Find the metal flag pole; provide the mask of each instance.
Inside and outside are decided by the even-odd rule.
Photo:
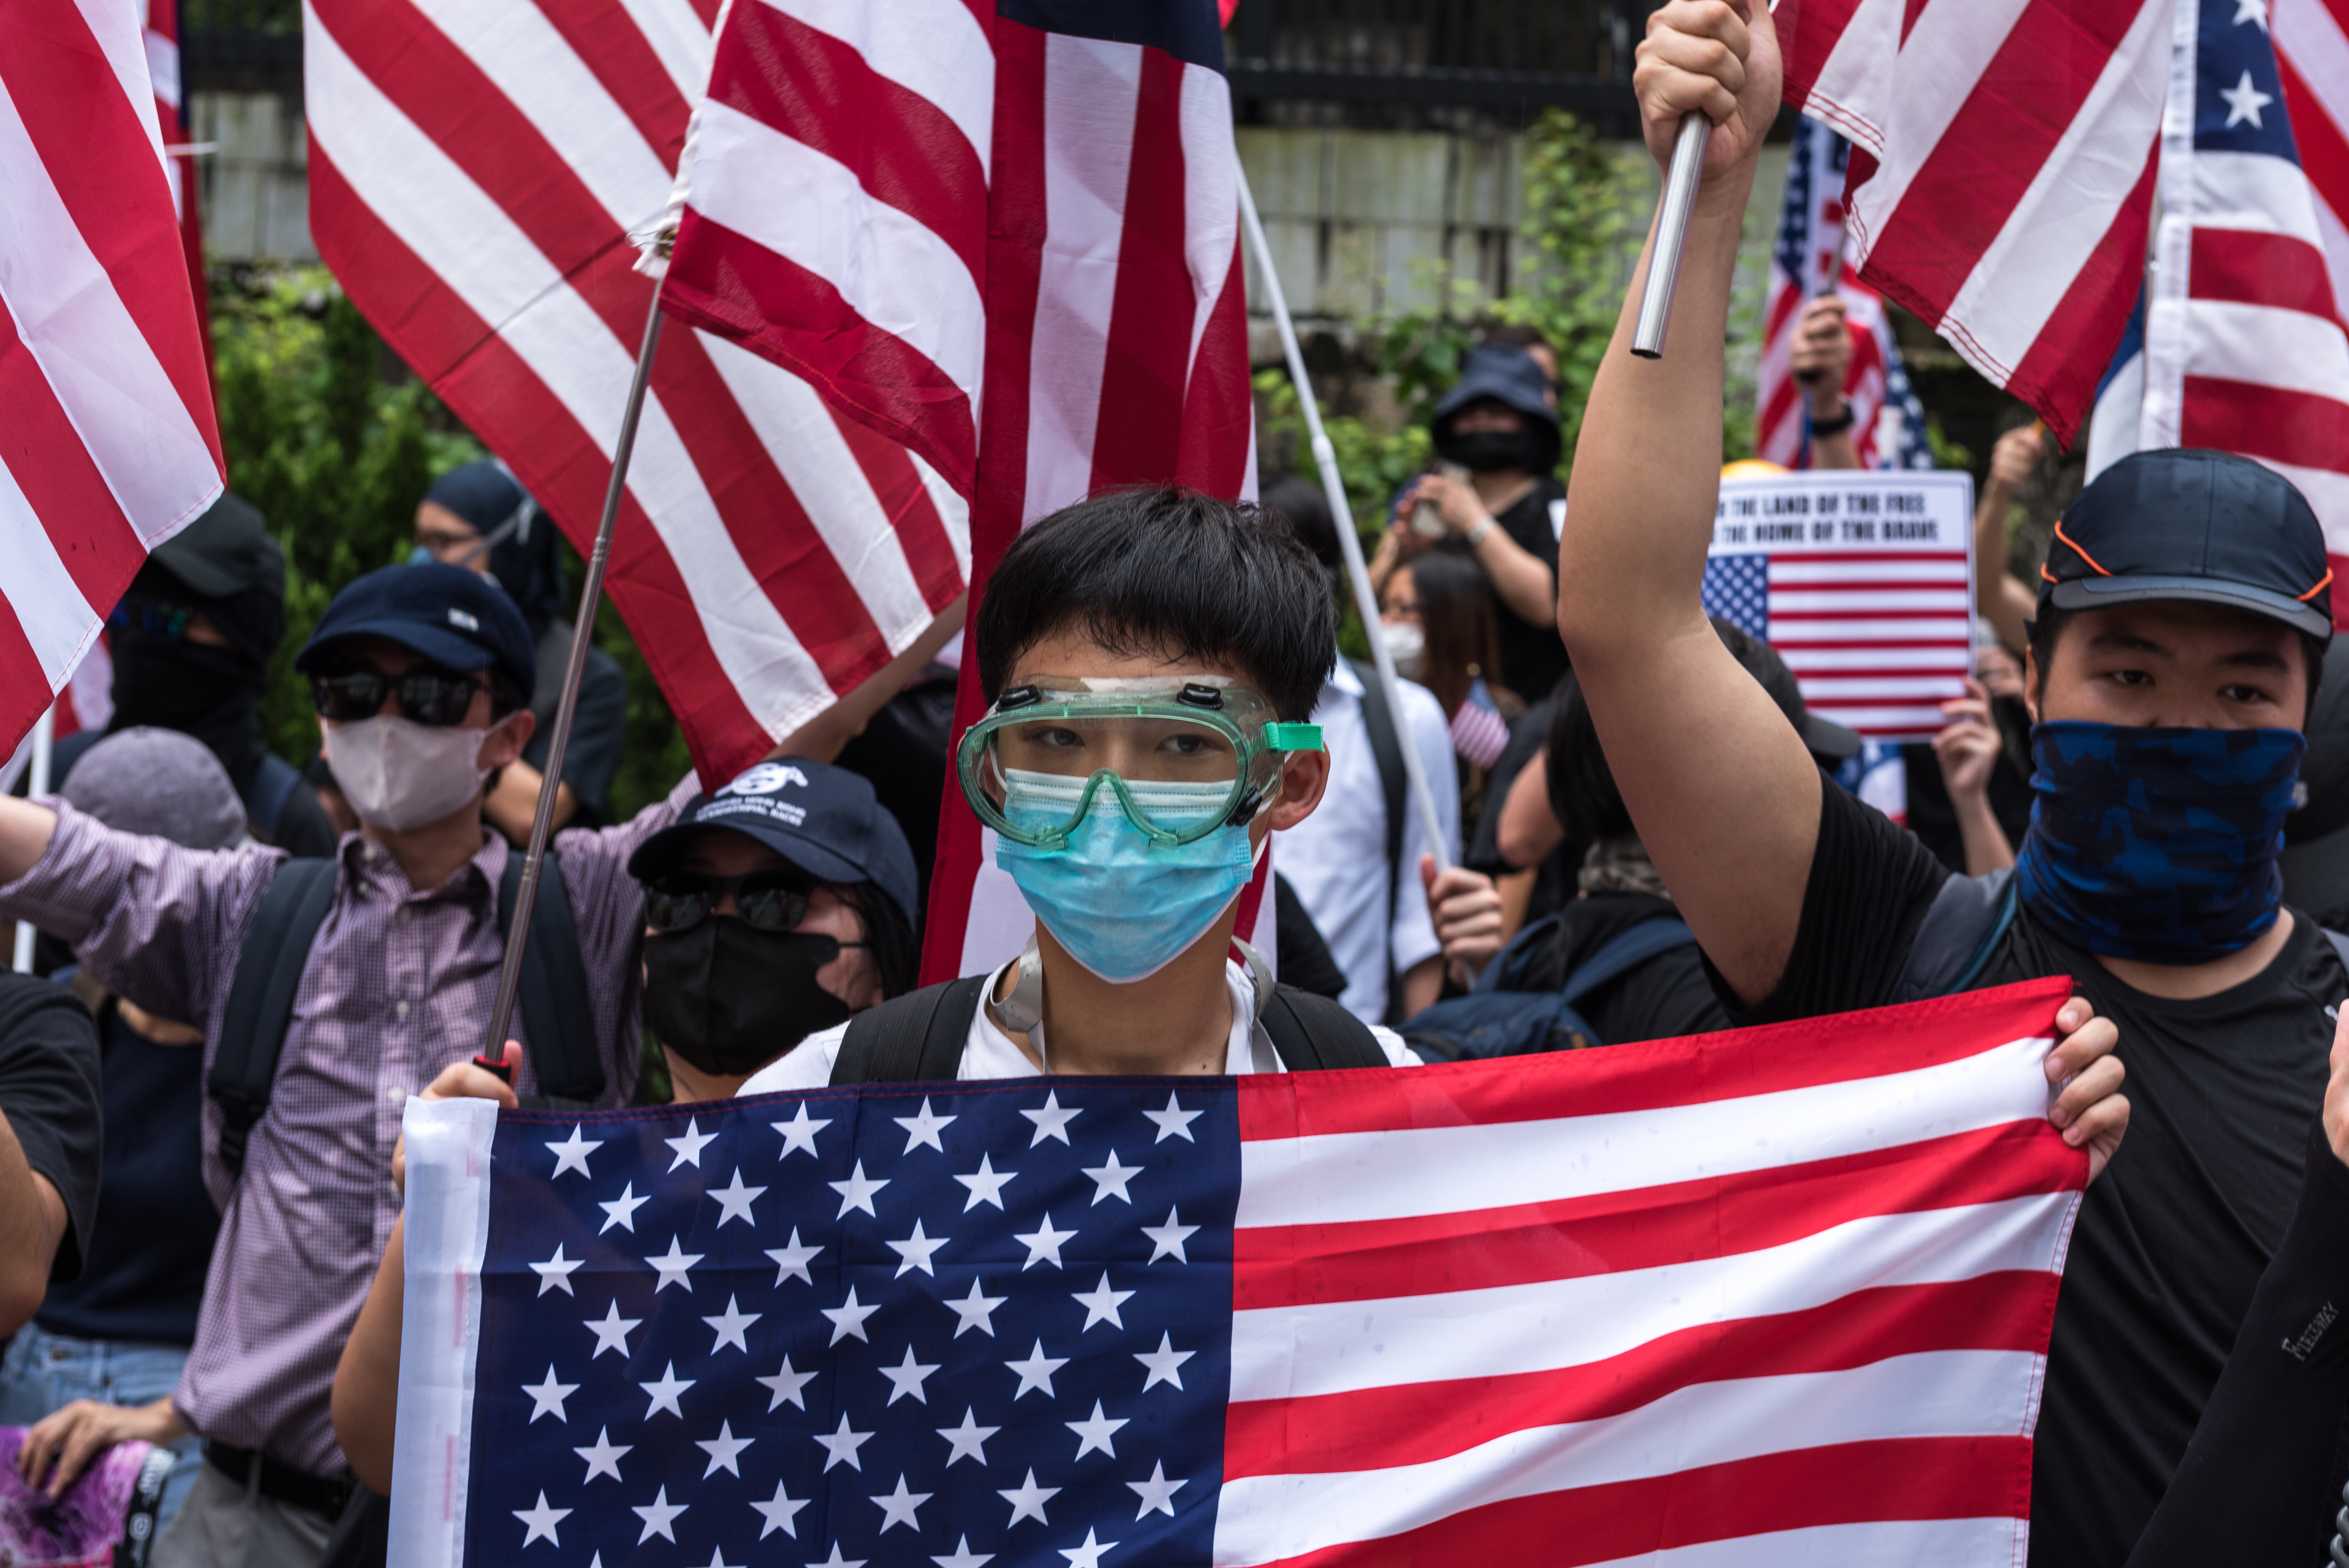
[[[1654,239],[1643,281],[1640,304],[1630,349],[1634,356],[1649,359],[1661,358],[1682,254],[1696,197],[1710,123],[1703,112],[1690,112],[1680,122],[1671,160],[1659,205]]]
[[[562,774],[625,482],[663,321],[657,281],[614,453],[612,472],[595,540],[586,565],[579,605],[525,858],[482,1056],[491,1062],[502,1060],[513,1006]]]
[[[37,798],[50,790],[53,759],[55,701],[40,714],[32,733],[27,775],[27,799]],[[36,932],[29,922],[18,922],[14,932],[13,969],[18,974],[29,974],[33,966]]]
[[[1346,498],[1333,448],[1325,432],[1293,324],[1245,172],[1237,167],[1242,219],[1263,279],[1306,423],[1311,448],[1371,653],[1376,674],[1402,743],[1399,748],[1427,845],[1440,869],[1449,868],[1452,858],[1416,746],[1408,732],[1392,655],[1376,629],[1381,622],[1377,602]]]

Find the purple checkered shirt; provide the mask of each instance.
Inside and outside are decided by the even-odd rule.
[[[509,848],[489,832],[480,852],[440,889],[417,892],[384,848],[352,833],[341,840],[335,894],[300,983],[267,1113],[250,1133],[242,1179],[233,1184],[216,1156],[221,1113],[208,1099],[203,1109],[204,1181],[223,1214],[192,1351],[173,1398],[181,1416],[204,1438],[261,1451],[313,1474],[338,1475],[347,1468],[331,1428],[328,1397],[337,1361],[400,1210],[389,1167],[407,1098],[481,1048],[504,947],[495,902]],[[158,1016],[203,1025],[206,1071],[219,1047],[223,1013],[245,932],[285,854],[264,847],[207,852],[112,830],[51,797],[59,822],[47,854],[23,879],[0,888],[0,920],[26,919],[71,943],[92,977]],[[624,868],[635,847],[671,820],[698,787],[689,776],[669,797],[620,827],[561,832],[555,842],[577,929],[609,1105],[626,1104],[637,1078],[636,995],[642,894]],[[531,1045],[517,1014],[513,1030],[524,1047],[516,1091],[535,1092]]]

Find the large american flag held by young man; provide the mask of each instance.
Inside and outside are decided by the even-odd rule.
[[[1832,287],[1843,300],[1853,351],[1843,390],[1855,417],[1851,437],[1865,469],[1929,469],[1933,467],[1922,408],[1906,373],[1881,296],[1844,271],[1843,191],[1849,144],[1823,124],[1798,116],[1789,149],[1789,167],[1777,241],[1773,250],[1757,387],[1756,457],[1791,469],[1812,466],[1806,389],[1792,375],[1793,349],[1804,304]]]
[[[2335,572],[2349,568],[2349,339],[2327,262],[2324,225],[2302,165],[2264,14],[2245,0],[2202,0],[2181,5],[2174,42],[2177,83],[2162,152],[2163,211],[2141,323],[2133,323],[2100,393],[2091,440],[2090,473],[2128,451],[2176,447],[2212,448],[2251,457],[2289,477],[2308,499],[2324,527]]]
[[[137,9],[99,0],[29,0],[0,8],[0,743],[12,750],[71,675],[149,551],[202,511],[222,492],[224,472],[192,290],[156,114],[156,94]]]
[[[2035,1407],[2060,1272],[2086,1164],[2046,1123],[2043,1060],[2067,983],[2043,981],[1889,1011],[1508,1063],[1235,1078],[1004,1080],[843,1090],[574,1118],[468,1101],[409,1102],[404,1337],[391,1554],[404,1567],[797,1563],[1342,1564],[1446,1563],[2010,1565],[2024,1553]]]
[[[2349,311],[2349,0],[2274,0],[2271,8],[2263,0],[2262,12],[2270,11],[2282,91],[2295,132],[2302,164],[2310,182],[2336,304]]]
[[[720,35],[662,299],[672,312],[803,376],[837,416],[915,452],[969,500],[972,614],[988,572],[1021,527],[1111,486],[1175,482],[1227,499],[1252,493],[1254,467],[1234,140],[1218,17],[1211,0],[900,0],[872,7],[833,0],[737,0]],[[925,978],[978,971],[1015,954],[1032,921],[950,781],[931,894]],[[971,665],[965,664],[957,733],[983,709]],[[1257,932],[1263,876],[1244,900],[1239,930]]]
[[[309,0],[304,25],[312,232],[338,280],[403,359],[503,459],[583,550],[598,521],[632,370],[655,294],[629,237],[657,223],[667,206],[692,106],[706,90],[719,0]],[[728,778],[905,650],[962,593],[968,562],[966,500],[914,451],[836,412],[809,382],[714,335],[675,325],[662,335],[621,509],[607,583],[679,720],[703,778]],[[798,215],[812,229],[841,222],[810,207]]]
[[[2075,434],[2131,307],[2145,253],[2167,77],[2170,0],[1780,0],[1774,15],[1785,59],[1785,102],[1852,140],[1847,219],[1861,280],[1920,316],[1987,378],[2031,402],[2064,441]]]

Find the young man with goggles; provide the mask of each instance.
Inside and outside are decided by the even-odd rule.
[[[1748,1024],[1856,1009],[1959,989],[2065,975],[2118,1036],[2127,1064],[2129,1145],[2090,1186],[2070,1242],[2033,1451],[2031,1561],[2072,1566],[2122,1563],[2170,1481],[2293,1210],[2348,973],[2324,933],[2281,903],[2276,859],[2304,744],[2300,732],[2333,621],[2325,539],[2306,500],[2275,471],[2219,452],[2147,451],[2113,464],[2068,507],[2043,573],[2026,671],[2037,804],[2013,872],[1954,878],[1917,840],[1825,782],[1798,737],[1707,628],[1699,591],[1717,497],[1724,331],[1742,225],[1764,137],[1779,111],[1782,70],[1771,13],[1758,0],[1671,0],[1651,16],[1634,78],[1649,147],[1667,160],[1683,114],[1704,113],[1713,123],[1663,357],[1642,361],[1628,350],[1636,292],[1600,367],[1583,424],[1561,556],[1559,624],[1618,787],[1651,857],[1702,948],[1732,1021]],[[2053,1118],[2098,1169],[2124,1126],[2124,1101],[2084,1105],[2084,1086],[2117,1077],[2116,1062],[2086,1069],[2058,1053],[2050,1076],[2078,1071]],[[2229,1553],[2227,1561],[2317,1561],[2338,1497],[2339,1478],[2298,1498],[2292,1552]]]
[[[200,1480],[153,1553],[157,1565],[315,1563],[350,1490],[348,1470],[329,1422],[331,1373],[399,1210],[388,1175],[407,1097],[478,1051],[505,948],[498,892],[512,851],[481,822],[485,779],[519,757],[533,730],[533,648],[524,619],[496,584],[457,566],[394,566],[358,579],[336,597],[295,665],[313,680],[327,762],[364,825],[336,846],[327,905],[305,960],[264,1115],[252,1124],[238,1171],[222,1157],[221,1109],[206,1107],[202,1155],[206,1184],[222,1216],[193,1346],[171,1403],[206,1443]],[[64,803],[0,799],[0,918],[28,920],[70,942],[92,978],[148,1012],[200,1026],[207,1073],[220,1056],[230,995],[256,913],[287,861],[282,851],[255,847],[203,852],[111,830]],[[551,864],[572,913],[606,1106],[626,1103],[637,1075],[636,1003],[643,899],[627,861],[693,791],[689,778],[672,797],[616,829],[562,833]],[[542,1093],[524,1018],[516,1016],[524,1047],[513,1087],[525,1096]]]
[[[1398,1037],[1361,1025],[1328,1000],[1275,988],[1264,960],[1232,940],[1239,901],[1272,831],[1305,819],[1321,798],[1329,761],[1307,717],[1335,657],[1334,619],[1321,572],[1288,534],[1231,505],[1171,489],[1122,492],[1068,508],[1023,532],[991,575],[973,629],[972,652],[992,707],[960,746],[957,770],[966,799],[992,833],[994,862],[1015,882],[1037,920],[1028,951],[1003,970],[916,993],[809,1040],[746,1083],[744,1093],[896,1078],[1000,1078],[1051,1073],[1175,1075],[1277,1070],[1299,1066],[1409,1064]]]

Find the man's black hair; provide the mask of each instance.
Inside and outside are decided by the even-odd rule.
[[[987,582],[973,636],[982,690],[990,704],[1000,696],[1022,654],[1056,633],[1077,632],[1113,655],[1155,654],[1227,665],[1258,689],[1283,721],[1308,720],[1336,659],[1335,614],[1327,579],[1305,547],[1275,518],[1185,489],[1169,487],[1122,490],[1065,508],[1028,529],[1013,542]]]
[[[2045,684],[2064,628],[2078,612],[2064,609],[2043,598],[2036,608],[2034,618],[2026,624],[2027,643],[2035,665],[2034,701],[2044,706]],[[2323,668],[2326,643],[2302,631],[2296,634],[2302,650],[2307,678],[2307,693],[2302,719],[2304,727],[2308,712],[2313,712]]]
[[[1579,686],[1569,671],[1557,687],[1547,743],[1547,783],[1552,811],[1569,837],[1612,838],[1633,833],[1634,826],[1614,779]],[[1764,677],[1778,672],[1777,657],[1765,644],[1733,624],[1714,616],[1711,624],[1733,655],[1768,691],[1774,684]],[[1786,704],[1801,700],[1791,693],[1791,683],[1778,683],[1787,687],[1787,696],[1772,694],[1789,720],[1800,731],[1802,711]]]

